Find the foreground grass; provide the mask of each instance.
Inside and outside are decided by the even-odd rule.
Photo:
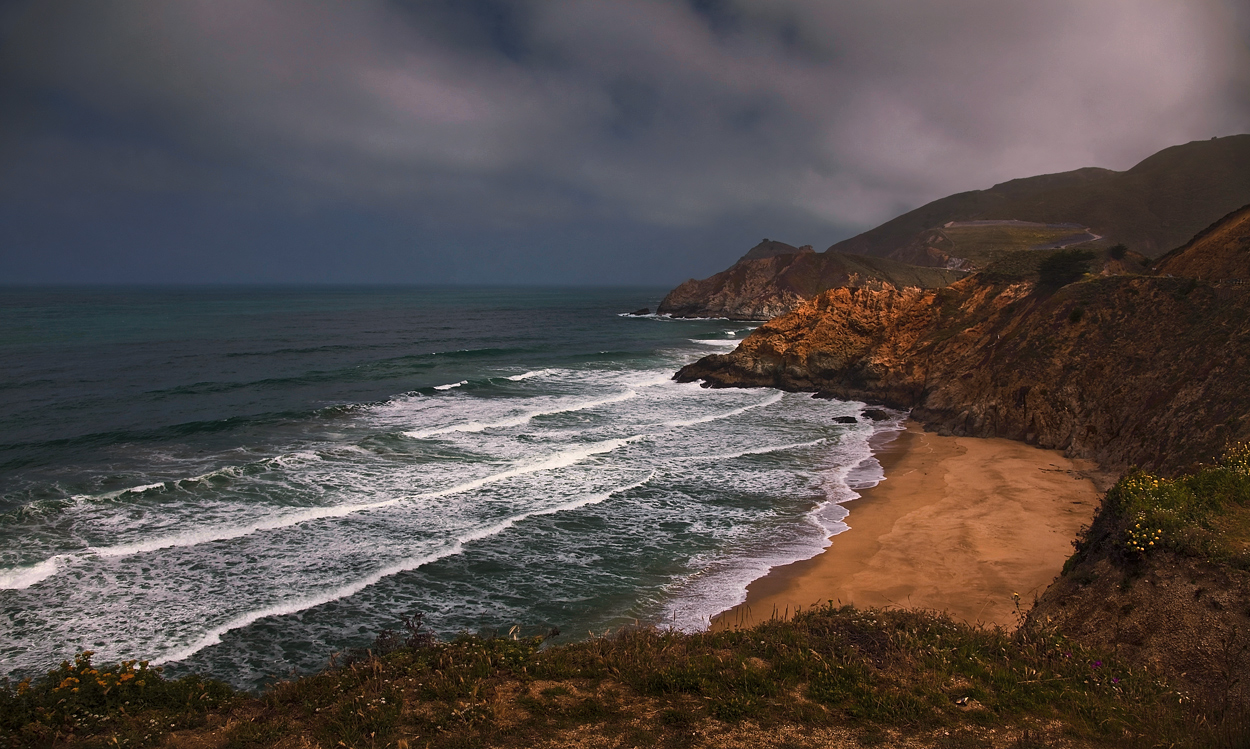
[[[756,735],[764,738],[746,743],[783,746],[829,745],[874,746],[904,736],[935,746],[1048,746],[1054,740],[1088,746],[1167,746],[1196,741],[1204,729],[1196,713],[1155,677],[1080,648],[1051,633],[1026,636],[969,627],[930,613],[860,610],[828,606],[748,630],[686,634],[642,628],[567,646],[543,647],[543,639],[463,637],[443,644],[421,636],[381,638],[384,654],[366,656],[313,676],[276,685],[260,698],[233,693],[223,685],[193,678],[167,681],[153,671],[121,680],[135,665],[100,671],[85,656],[39,681],[0,688],[0,746],[208,746],[439,747],[571,745],[601,746],[684,746]]]

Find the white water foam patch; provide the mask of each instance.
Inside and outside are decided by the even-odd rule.
[[[506,379],[513,381],[522,381],[533,378],[552,375],[558,372],[558,370],[549,368],[539,370],[529,371],[516,375],[507,376]]]
[[[88,547],[87,552],[102,557],[120,557],[151,552],[168,548],[187,547],[230,540],[265,531],[279,530],[320,519],[345,517],[352,514],[385,507],[399,503],[399,498],[373,503],[324,507],[283,515],[279,517],[238,526],[207,528],[133,543],[102,547]]]
[[[804,442],[762,446],[744,449],[730,453],[701,455],[675,456],[672,460],[691,461],[714,461],[718,462],[732,460],[750,455],[761,455],[813,447],[828,442],[826,438]]]
[[[116,500],[128,494],[139,495],[154,491],[165,491],[180,488],[185,484],[205,482],[218,477],[238,478],[247,465],[267,465],[283,456],[279,456],[275,458],[267,458],[256,463],[241,465],[231,465],[193,476],[164,482],[140,485],[98,494],[81,494],[73,495],[70,499],[78,504]]]
[[[21,590],[28,588],[56,574],[71,555],[57,555],[48,559],[30,566],[21,566],[0,570],[0,589]]]
[[[768,574],[773,568],[813,557],[832,545],[831,538],[851,527],[845,520],[853,514],[843,504],[861,496],[848,484],[848,478],[856,468],[868,461],[874,461],[870,444],[872,432],[849,431],[838,443],[820,482],[827,498],[810,509],[802,518],[806,533],[796,527],[794,537],[772,549],[764,550],[750,549],[739,555],[712,560],[701,569],[675,584],[672,598],[664,609],[663,622],[684,631],[698,631],[707,627],[712,617],[743,603],[747,598],[746,588],[752,582]],[[812,446],[817,443],[795,444],[790,449]],[[766,616],[771,612],[754,612]]]
[[[107,501],[117,499],[128,494],[142,494],[151,491],[166,489],[166,482],[140,485],[93,495],[82,494],[74,495],[70,499],[77,503],[97,501]]]
[[[466,544],[480,541],[499,534],[528,518],[573,510],[604,501],[614,495],[633,490],[649,482],[656,475],[653,470],[645,479],[598,494],[593,495],[552,507],[518,514],[493,525],[464,534],[438,552],[406,559],[378,570],[359,580],[323,593],[273,605],[243,614],[209,631],[195,642],[150,660],[155,666],[183,660],[208,647],[220,644],[222,635],[268,617],[289,615],[352,596],[390,576],[418,568],[447,557],[462,553]]]
[[[727,348],[734,348],[738,346],[740,342],[739,340],[705,339],[688,339],[690,342],[702,345]]]
[[[464,385],[468,384],[468,380],[462,380],[457,382],[453,383],[435,386],[433,389],[441,391],[451,390],[451,389],[460,387]]]
[[[769,406],[778,403],[783,397],[783,393],[775,392],[758,403],[743,406],[723,413],[709,415],[688,420],[681,420],[666,422],[665,427],[679,427],[692,426],[729,418],[757,408]]]
[[[102,557],[120,557],[172,548],[194,546],[239,538],[260,532],[280,530],[316,520],[345,517],[353,514],[395,506],[401,503],[438,498],[471,491],[518,476],[569,467],[596,455],[611,452],[623,446],[643,439],[646,435],[635,435],[630,437],[608,440],[553,454],[543,459],[434,492],[427,492],[411,497],[401,497],[369,503],[314,508],[242,525],[210,528],[150,539],[139,542],[103,547],[89,547],[86,552]],[[41,580],[59,571],[54,567]]]
[[[610,452],[631,443],[644,439],[646,435],[639,434],[624,438],[613,439],[591,444],[583,447],[554,454],[543,460],[462,484],[442,491],[423,494],[421,498],[436,498],[472,490],[510,478],[540,471],[547,471],[571,466],[593,456]]]
[[[474,421],[426,430],[403,431],[404,435],[413,439],[424,439],[446,434],[459,433],[475,433],[490,429],[510,428],[523,425],[538,417],[586,410],[629,400],[638,396],[637,391],[629,391],[605,398],[581,402],[559,407],[525,412],[512,417],[489,422]]]

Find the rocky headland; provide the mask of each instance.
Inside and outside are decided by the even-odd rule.
[[[1007,437],[1095,460],[1113,472],[1133,465],[1173,472],[1216,455],[1226,442],[1250,434],[1250,287],[1239,282],[1250,275],[1245,266],[1250,253],[1239,249],[1249,226],[1246,208],[1232,214],[1162,265],[1163,270],[1187,267],[1220,268],[1204,278],[1129,274],[1094,266],[1076,282],[1053,287],[1042,281],[1038,270],[1048,255],[1040,252],[980,272],[941,289],[889,286],[831,289],[757,329],[730,354],[707,356],[676,374],[681,381],[702,380],[710,386],[778,387],[910,409],[914,418],[934,431],[962,436]]]
[[[795,248],[765,239],[730,268],[707,279],[686,281],[667,295],[658,308],[658,313],[679,317],[716,317],[740,320],[765,320],[791,312],[812,297],[832,288],[855,288],[878,289],[889,287],[935,288],[946,285],[962,277],[963,273],[954,270],[919,267],[893,260],[835,253],[815,253],[810,246]]]

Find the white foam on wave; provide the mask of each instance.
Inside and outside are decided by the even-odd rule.
[[[116,499],[128,494],[141,494],[150,491],[166,489],[166,482],[140,485],[93,495],[81,494],[70,497],[74,502],[79,503],[94,501],[106,501]]]
[[[413,439],[424,439],[445,434],[458,433],[474,433],[496,428],[508,428],[522,425],[537,417],[580,411],[621,402],[637,397],[638,393],[634,390],[627,391],[610,397],[581,402],[549,409],[543,409],[520,413],[512,417],[488,422],[472,421],[433,429],[405,431],[404,435]]]
[[[282,529],[319,519],[343,517],[353,514],[396,504],[401,499],[393,499],[380,502],[315,508],[294,513],[290,513],[244,525],[213,527],[155,538],[133,543],[99,547],[88,547],[87,552],[102,557],[119,557],[150,552],[168,548],[187,547],[239,538],[259,532]]]
[[[735,347],[739,344],[738,340],[704,339],[686,339],[693,343],[715,347],[730,348]]]
[[[783,398],[783,393],[778,391],[774,393],[757,403],[747,405],[722,413],[709,415],[688,420],[681,420],[666,422],[665,427],[683,427],[696,425],[733,417],[754,409],[775,404]]]
[[[240,615],[224,624],[212,629],[196,641],[151,660],[154,666],[183,660],[203,649],[220,643],[223,634],[244,627],[264,618],[293,614],[354,595],[390,576],[418,568],[447,557],[462,553],[465,545],[497,535],[528,518],[567,511],[604,501],[614,495],[635,489],[647,483],[655,475],[653,470],[645,479],[598,494],[592,495],[548,508],[520,513],[493,525],[463,534],[437,552],[405,559],[380,569],[356,581],[319,594],[272,605]]]
[[[697,461],[724,461],[752,455],[759,455],[790,450],[806,448],[816,446],[827,442],[827,438],[820,438],[815,440],[804,442],[759,446],[728,453],[701,455],[679,456],[672,459],[676,460]]]
[[[398,497],[377,502],[312,508],[235,526],[219,526],[154,538],[132,543],[100,547],[89,547],[86,552],[102,557],[121,557],[169,548],[196,546],[208,543],[230,540],[259,532],[279,530],[320,519],[345,517],[352,514],[394,506],[401,503],[438,498],[470,491],[515,477],[532,473],[569,467],[593,456],[613,451],[627,444],[643,439],[646,435],[636,435],[629,437],[602,441],[577,448],[554,453],[541,460],[519,465],[507,470],[459,484],[439,491],[423,493],[412,497]],[[46,577],[56,573],[54,568]]]
[[[463,380],[458,382],[436,386],[432,389],[444,391],[459,387],[468,384],[468,380]]]
[[[242,466],[236,465],[230,465],[197,475],[165,482],[140,485],[98,494],[83,494],[73,495],[70,499],[79,504],[117,499],[127,494],[142,494],[150,491],[165,490],[172,488],[180,488],[185,484],[203,482],[218,477],[238,477]],[[280,460],[284,456],[278,456],[260,462],[267,464],[273,463]],[[277,463],[283,467],[288,466]]]
[[[555,374],[558,370],[548,368],[539,370],[529,371],[516,375],[507,376],[506,379],[513,381],[523,381],[523,380]]]
[[[70,555],[57,555],[33,565],[4,569],[0,569],[0,589],[20,590],[28,588],[56,574],[64,561],[68,560]]]
[[[556,453],[540,461],[520,466],[503,472],[478,479],[441,491],[421,495],[422,498],[436,498],[475,489],[485,485],[505,480],[513,477],[541,471],[553,470],[571,466],[593,456],[613,451],[625,445],[644,439],[646,435],[639,434],[624,438],[612,439],[590,444],[580,448]]]

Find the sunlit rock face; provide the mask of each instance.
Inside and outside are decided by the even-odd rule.
[[[809,246],[779,254],[766,254],[779,248],[766,246],[767,240],[747,254],[729,269],[706,279],[686,281],[668,294],[659,307],[659,313],[679,317],[718,317],[747,320],[766,320],[795,311],[806,301],[829,289],[904,287],[933,288],[948,285],[965,275],[957,271],[935,268],[922,268],[891,260],[835,253],[814,253]]]

